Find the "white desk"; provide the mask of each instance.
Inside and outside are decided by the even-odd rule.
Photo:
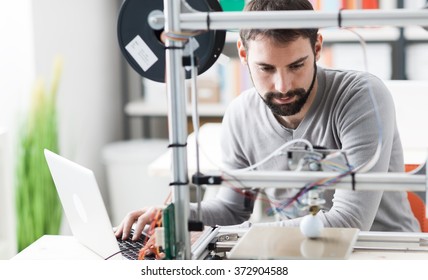
[[[14,260],[97,260],[101,260],[101,258],[89,249],[78,242],[73,236],[57,235],[44,235],[11,259]]]
[[[404,260],[428,260],[428,246],[418,246],[410,241],[425,237],[428,241],[428,233],[383,233],[361,232],[355,247],[372,247],[372,249],[362,249],[354,250],[351,254],[349,260],[395,260],[399,259]],[[15,256],[10,260],[96,260],[101,258],[78,242],[73,236],[65,236],[45,235]],[[375,247],[382,247],[385,249],[375,249]],[[401,250],[396,248],[402,248]]]

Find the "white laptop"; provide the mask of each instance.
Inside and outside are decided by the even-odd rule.
[[[50,151],[45,148],[44,153],[61,202],[72,232],[75,238],[82,244],[91,250],[103,259],[109,258],[110,256],[115,255],[110,259],[124,259],[123,255],[119,253],[120,249],[116,238],[114,234],[112,225],[106,209],[93,172],[92,171]]]

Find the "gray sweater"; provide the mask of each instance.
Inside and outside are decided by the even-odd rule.
[[[382,123],[382,148],[379,159],[371,170],[377,172],[402,172],[404,164],[401,142],[396,124],[394,104],[391,95],[380,79],[368,73],[325,69],[318,67],[317,79],[318,87],[314,101],[305,117],[296,129],[289,129],[282,126],[262,100],[254,88],[241,93],[229,106],[224,117],[222,127],[222,159],[226,169],[239,169],[257,163],[286,142],[295,139],[307,139],[314,145],[346,151],[351,166],[359,166],[371,159],[376,150],[379,133],[379,127],[376,121],[374,107],[369,90],[371,90],[376,100]],[[327,201],[319,215],[326,227],[353,227],[363,230],[386,231],[419,231],[418,223],[411,211],[405,192],[338,190],[332,191],[324,191],[324,197]],[[222,187],[216,198],[202,203],[202,215],[204,223],[212,225],[228,225],[241,223],[249,219],[253,209],[244,206],[244,197],[229,187]],[[295,204],[286,210],[279,221],[271,224],[278,226],[298,226],[303,214]],[[271,202],[280,202],[294,194],[295,190],[268,188],[264,191]],[[285,170],[284,158],[275,158],[258,167],[258,170]],[[195,205],[191,205],[191,217],[195,217]]]

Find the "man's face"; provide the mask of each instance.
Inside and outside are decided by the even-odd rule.
[[[253,83],[256,89],[261,97],[274,114],[281,116],[291,116],[299,113],[306,102],[309,96],[314,81],[315,61],[319,55],[318,47],[315,48],[315,54],[308,38],[300,38],[285,45],[280,45],[268,38],[258,38],[249,42],[247,51],[238,42],[238,48],[240,57],[243,62],[247,63]]]

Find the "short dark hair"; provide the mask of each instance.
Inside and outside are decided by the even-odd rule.
[[[248,41],[256,39],[259,36],[273,38],[277,43],[286,44],[296,40],[300,37],[309,38],[313,50],[317,39],[318,29],[240,29],[240,38],[246,50],[248,46]],[[251,0],[245,7],[244,11],[266,11],[289,10],[314,10],[311,4],[308,0]]]

